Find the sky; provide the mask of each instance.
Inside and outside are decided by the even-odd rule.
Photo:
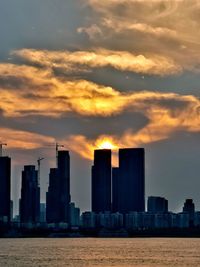
[[[49,167],[55,167],[55,141],[61,144],[70,151],[71,161],[71,197],[82,210],[90,210],[91,182],[91,168],[94,149],[108,147],[113,148],[113,166],[117,166],[117,148],[144,147],[146,154],[146,195],[163,196],[169,200],[169,210],[180,211],[186,198],[193,198],[197,209],[200,210],[200,87],[200,2],[196,0],[44,0],[0,0],[0,141],[8,143],[3,155],[12,156],[12,196],[17,211],[17,202],[20,195],[21,171],[24,165],[37,163],[37,157],[43,157],[41,177],[41,197],[44,202],[48,184]]]

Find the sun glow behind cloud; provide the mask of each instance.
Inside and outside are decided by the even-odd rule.
[[[136,112],[141,114],[149,120],[142,128],[134,132],[127,126],[122,134],[115,134],[97,135],[94,139],[89,138],[85,135],[72,134],[61,141],[67,143],[68,148],[79,153],[83,157],[90,159],[93,157],[93,150],[97,148],[109,148],[114,149],[125,146],[129,147],[138,146],[168,138],[177,131],[181,131],[196,132],[200,131],[200,103],[199,98],[192,95],[182,95],[174,93],[167,93],[152,91],[128,92],[121,92],[110,86],[103,86],[90,81],[57,77],[50,68],[41,69],[37,67],[32,67],[25,65],[19,66],[17,64],[0,64],[0,87],[1,111],[3,115],[8,118],[25,118],[31,116],[44,116],[49,118],[58,119],[69,114],[76,114],[84,118],[88,116],[97,118],[117,116],[126,112],[130,114]],[[54,138],[39,135],[39,145],[28,141],[29,133],[9,129],[11,134],[13,132],[14,136],[21,136],[19,145],[12,137],[11,147],[16,147],[33,148],[43,146],[43,140],[48,137],[53,143]],[[6,138],[8,129],[1,129],[1,138]],[[38,136],[33,134],[30,140],[38,140]],[[24,137],[24,145],[22,142]]]
[[[114,144],[114,142],[112,138],[104,137],[103,137],[99,139],[98,138],[95,144],[95,146],[99,149],[109,149],[114,150],[118,149],[118,146]]]

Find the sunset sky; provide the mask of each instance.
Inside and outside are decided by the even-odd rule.
[[[179,211],[185,198],[193,198],[198,209],[200,209],[200,37],[200,2],[196,0],[85,0],[0,0],[0,140],[7,143],[6,153],[12,157],[12,195],[15,202],[19,197],[22,167],[26,164],[36,164],[39,155],[45,158],[42,165],[42,200],[44,201],[48,183],[49,168],[55,166],[55,151],[52,145],[57,141],[70,151],[71,159],[71,187],[72,199],[83,210],[90,210],[90,169],[92,164],[93,150],[97,148],[109,147],[114,149],[113,164],[117,165],[117,147],[144,147],[146,151],[146,195],[159,195],[168,198],[170,210]]]

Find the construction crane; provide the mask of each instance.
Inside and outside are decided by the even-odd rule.
[[[55,147],[56,151],[56,167],[58,167],[58,154],[59,148],[64,147],[64,145],[62,144],[60,144],[56,142],[56,143],[49,145],[47,146],[50,147]]]
[[[40,158],[40,156],[37,161],[38,167],[38,186],[40,186],[40,173],[41,165],[41,161],[45,159],[44,158]]]
[[[3,147],[8,145],[5,143],[0,143],[0,157],[4,156],[3,155]]]
[[[60,147],[64,147],[64,145],[57,143],[56,144],[56,164],[58,168],[58,152]]]

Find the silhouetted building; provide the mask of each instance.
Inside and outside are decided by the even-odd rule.
[[[0,221],[2,221],[8,223],[10,222],[10,216],[11,206],[10,208],[11,199],[10,195],[11,195],[10,191],[11,183],[11,159],[8,157],[0,157]]]
[[[85,229],[94,229],[96,226],[96,214],[94,212],[90,212],[86,211],[87,212],[83,212],[81,216],[81,227]]]
[[[112,211],[114,212],[118,212],[119,208],[120,191],[119,190],[119,168],[115,167],[113,168],[112,169]]]
[[[194,220],[195,206],[192,199],[186,199],[186,200],[183,207],[183,212],[189,214],[189,225],[191,228],[194,224]]]
[[[195,206],[192,199],[186,199],[185,204],[184,202],[183,212],[191,213],[194,214],[195,210]]]
[[[126,149],[119,149],[119,169],[114,170],[113,185],[114,192],[113,197],[113,205],[115,212],[117,211],[124,214],[135,211],[141,212],[145,210],[145,169],[144,148],[128,148]]]
[[[47,204],[46,211],[46,218],[48,223],[69,223],[70,221],[70,205],[69,207],[70,201],[70,159],[69,152],[67,151],[59,151],[58,154],[58,168],[54,168],[50,169],[49,181],[49,185],[48,190],[46,197]]]
[[[13,219],[13,203],[14,205],[13,200],[11,200],[10,203],[10,221],[14,220]]]
[[[80,226],[80,209],[77,207],[75,207],[75,203],[70,203],[70,224],[71,228],[76,228]]]
[[[52,168],[50,169],[49,178],[49,184],[48,191],[46,194],[46,221],[49,223],[60,222],[59,203],[59,183],[60,185],[58,174],[58,169],[56,168]]]
[[[46,222],[46,204],[44,203],[40,203],[40,222],[42,223]]]
[[[149,198],[148,196],[147,210],[148,212],[155,213],[167,213],[168,211],[168,200],[162,197],[150,196]]]
[[[20,219],[21,223],[36,223],[40,221],[40,189],[38,185],[38,172],[33,165],[26,165],[28,166],[24,166],[24,170],[22,172],[22,185],[21,190],[20,211]]]
[[[92,211],[96,213],[108,211],[111,211],[111,150],[109,149],[103,149],[101,150],[95,150],[94,153],[94,164],[92,167]]]

